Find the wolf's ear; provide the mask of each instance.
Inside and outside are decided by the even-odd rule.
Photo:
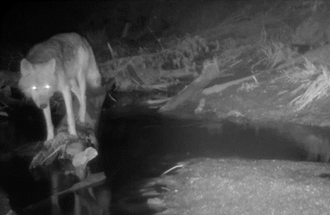
[[[29,74],[32,69],[32,65],[31,64],[28,60],[24,59],[21,61],[20,67],[21,73],[23,76]]]
[[[55,58],[53,58],[47,62],[44,69],[46,69],[44,70],[50,73],[54,73],[55,71],[56,62]]]

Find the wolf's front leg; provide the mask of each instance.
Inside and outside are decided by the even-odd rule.
[[[46,139],[47,141],[53,139],[54,137],[54,127],[52,123],[50,107],[49,103],[46,108],[43,109],[43,112],[45,117],[47,129],[47,139]]]
[[[83,85],[85,85],[83,89],[82,88],[80,93],[81,97],[81,102],[79,112],[79,116],[80,122],[85,123],[86,119],[86,97],[85,93],[86,89],[86,83]]]
[[[71,93],[69,87],[65,87],[62,91],[63,96],[64,98],[66,109],[67,116],[68,128],[70,134],[76,136],[77,136],[77,134],[75,124],[75,119],[73,111],[72,102],[72,98]]]

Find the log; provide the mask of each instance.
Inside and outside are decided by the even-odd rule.
[[[176,107],[184,102],[191,97],[197,92],[198,92],[206,86],[213,80],[222,74],[223,72],[220,71],[217,63],[213,61],[213,63],[206,65],[203,70],[200,76],[193,81],[190,85],[178,93],[178,95],[172,98],[170,101],[160,108],[159,112],[163,112],[172,110],[176,108]]]

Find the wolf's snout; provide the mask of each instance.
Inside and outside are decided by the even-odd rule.
[[[41,109],[45,109],[47,106],[47,104],[42,104],[39,106]]]

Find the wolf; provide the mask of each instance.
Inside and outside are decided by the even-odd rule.
[[[87,85],[92,88],[99,88],[101,85],[101,76],[91,47],[83,37],[75,33],[65,33],[56,35],[45,41],[35,45],[28,53],[26,57],[21,61],[20,65],[21,77],[18,83],[19,87],[26,96],[32,98],[36,105],[43,110],[46,122],[47,130],[47,141],[54,138],[54,127],[52,123],[49,101],[55,92],[60,92],[63,96],[65,104],[67,116],[68,130],[69,134],[77,136],[74,112],[73,114],[72,98],[71,91],[76,96],[79,102],[79,111],[78,115],[80,122],[85,123],[86,107],[86,96],[85,94]]]

